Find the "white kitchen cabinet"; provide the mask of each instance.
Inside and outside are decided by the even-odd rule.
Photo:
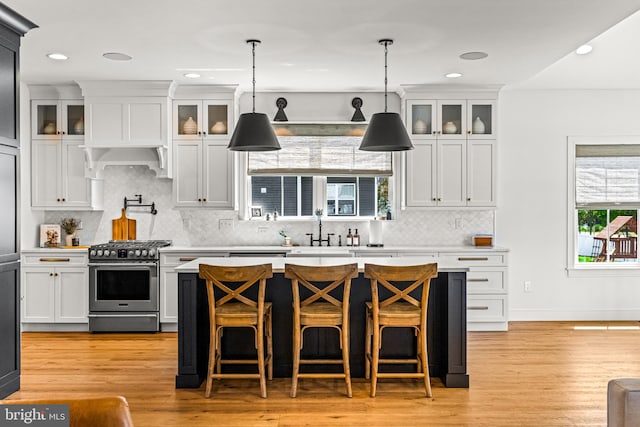
[[[232,101],[212,99],[201,100],[196,99],[194,100],[174,100],[173,105],[173,139],[186,139],[190,140],[199,139],[221,139],[228,140],[231,130],[229,125],[233,123],[232,110]]]
[[[495,171],[496,167],[496,123],[495,100],[475,99],[467,100],[407,99],[405,106],[407,128],[414,144],[414,150],[406,153],[405,207],[492,207],[496,205],[495,193],[496,189]]]
[[[163,326],[163,331],[176,328],[168,324],[177,324],[178,320],[178,274],[175,270],[176,267],[200,257],[224,257],[228,256],[228,252],[219,252],[208,250],[192,250],[194,251],[164,252],[160,252],[160,279],[159,283],[160,289],[160,321]]]
[[[407,153],[406,164],[406,206],[411,207],[452,206],[467,206],[467,197],[466,140],[414,140],[414,149]]]
[[[463,267],[468,269],[467,276],[467,331],[508,331],[508,263],[506,251],[479,251],[452,253],[439,253],[438,262],[443,265],[455,267]]]
[[[22,323],[47,323],[52,324],[63,323],[88,324],[88,258],[86,252],[78,254],[65,252],[59,250],[41,251],[36,250],[29,253],[23,252],[22,263]]]
[[[59,140],[63,138],[67,140],[84,140],[84,100],[63,100],[53,99],[51,100],[31,100],[32,111],[31,130],[32,139]]]
[[[31,177],[32,185],[31,192],[33,208],[82,210],[99,208],[100,184],[85,177],[84,151],[81,147],[82,141],[68,140],[64,139],[58,140],[37,139],[32,141],[31,154]]]
[[[227,149],[227,141],[215,141],[175,140],[174,145],[174,200],[176,206],[187,207],[234,208],[234,180],[233,176],[234,164],[233,153]]]
[[[168,118],[169,98],[155,96],[133,97],[111,97],[100,96],[85,98],[86,107],[85,120],[87,125],[86,136],[86,145],[90,147],[148,147],[164,146],[168,145],[170,124]]]

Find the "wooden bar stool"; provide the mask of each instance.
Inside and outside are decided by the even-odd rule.
[[[371,397],[375,397],[378,378],[423,378],[427,398],[432,396],[429,372],[427,345],[427,314],[430,279],[437,277],[437,263],[412,266],[384,266],[372,264],[365,264],[365,277],[371,280],[372,301],[366,303],[365,377],[371,379]],[[380,352],[383,330],[388,327],[394,327],[413,328],[417,337],[417,353],[415,358],[380,359]],[[379,364],[417,364],[417,372],[389,373],[379,373]],[[420,294],[420,301],[410,295],[413,291]]]
[[[292,280],[293,302],[293,366],[291,396],[296,398],[298,378],[344,378],[346,383],[348,397],[352,397],[352,392],[349,359],[349,298],[352,279],[358,276],[357,263],[345,265],[316,267],[285,264],[285,277]],[[301,359],[301,352],[303,345],[303,333],[309,328],[335,328],[339,331],[342,354],[342,359]],[[300,364],[343,364],[343,373],[300,373]],[[342,292],[340,296],[339,288],[342,284]]]
[[[260,378],[261,397],[267,398],[266,385],[266,376],[271,380],[273,375],[272,348],[272,303],[265,302],[266,280],[273,277],[271,264],[240,267],[225,267],[200,264],[199,269],[199,276],[206,281],[208,300],[210,327],[210,342],[208,371],[205,396],[210,397],[213,379],[232,378],[238,379],[251,378]],[[221,342],[224,327],[248,327],[253,329],[255,333],[255,346],[257,350],[257,359],[222,359]],[[246,373],[222,373],[222,364],[258,364],[258,374]],[[257,298],[251,298],[246,295],[258,282]],[[214,294],[216,289],[223,295],[217,299]],[[267,376],[265,372],[265,362],[268,370]],[[265,334],[267,350],[265,354]]]

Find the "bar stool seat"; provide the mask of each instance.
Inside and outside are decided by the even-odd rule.
[[[365,263],[365,277],[371,280],[372,302],[365,302],[366,310],[365,377],[371,379],[371,397],[375,397],[378,378],[416,378],[423,379],[426,396],[432,397],[428,362],[427,339],[427,314],[430,279],[437,277],[437,263],[412,266],[385,266]],[[390,327],[400,327],[414,329],[417,339],[415,357],[389,358],[380,358],[383,330]],[[416,372],[378,372],[382,364],[416,364]]]
[[[205,396],[210,397],[213,379],[233,378],[237,379],[256,378],[260,380],[261,397],[267,398],[266,379],[273,378],[272,341],[272,304],[265,301],[266,279],[273,277],[271,264],[238,267],[216,266],[199,264],[199,276],[206,281],[208,299],[210,332],[210,341],[209,358]],[[257,355],[255,359],[222,359],[222,342],[223,328],[246,327],[253,329],[255,336],[255,344]],[[244,373],[222,372],[222,364],[236,365],[257,364],[258,373]],[[265,336],[266,338],[266,355],[265,352]]]
[[[345,378],[348,397],[352,397],[352,392],[349,359],[349,301],[351,280],[358,276],[357,263],[345,265],[335,266],[305,266],[289,264],[285,264],[285,277],[291,280],[293,297],[293,364],[291,397],[297,397],[298,378]],[[301,359],[304,332],[309,328],[328,328],[336,328],[340,335],[341,359]],[[343,364],[343,373],[317,373],[300,373],[300,364],[322,365],[327,364]]]

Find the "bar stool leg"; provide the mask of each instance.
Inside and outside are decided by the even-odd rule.
[[[298,319],[294,319],[293,336],[293,363],[292,382],[290,395],[292,398],[296,397],[297,391],[299,369],[300,361],[301,342],[300,327]]]
[[[257,335],[257,345],[258,367],[260,379],[261,397],[266,398],[267,396],[266,386],[265,363],[264,335],[264,326],[260,323],[255,330],[255,332]]]
[[[371,311],[366,307],[366,317],[365,340],[365,379],[370,379],[371,373],[371,359],[372,355],[371,351],[372,343],[372,333],[373,335],[372,326]]]
[[[424,375],[424,381],[426,396],[430,398],[432,397],[432,391],[430,381],[427,348],[426,331],[420,328],[418,336],[418,350],[420,354],[420,359],[422,367],[422,372]]]
[[[272,336],[273,338],[272,321],[272,313],[271,308],[267,314],[266,321],[267,343],[267,351],[268,363],[267,367],[268,379],[271,380],[273,379],[273,341]]]
[[[209,349],[209,357],[207,373],[207,377],[205,393],[205,397],[209,399],[211,392],[213,379],[212,377],[216,365],[217,345],[217,339],[214,337],[218,334],[214,334],[210,342]],[[211,324],[210,327],[215,328],[215,324]]]
[[[347,391],[347,396],[351,398],[352,396],[352,388],[350,371],[349,348],[349,325],[347,321],[345,325],[343,322],[341,333],[342,341],[342,348],[343,366]]]
[[[375,398],[377,384],[379,364],[380,340],[381,340],[380,333],[381,335],[380,327],[373,322],[373,337],[372,350],[371,383],[371,392],[370,396]]]

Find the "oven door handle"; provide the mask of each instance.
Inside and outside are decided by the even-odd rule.
[[[157,314],[133,314],[125,312],[122,312],[122,314],[89,314],[88,317],[91,318],[114,318],[129,317],[148,318],[157,317]]]
[[[112,269],[122,268],[141,267],[150,267],[148,266],[156,267],[158,263],[152,262],[144,262],[140,263],[88,263],[88,267],[106,267]]]

